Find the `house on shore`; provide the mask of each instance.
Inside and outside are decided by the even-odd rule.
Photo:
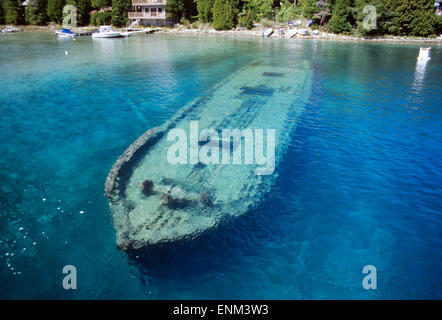
[[[170,19],[168,19],[167,13],[165,8],[167,0],[132,0],[132,7],[128,13],[128,17],[131,23],[131,25],[135,24],[147,26],[161,26],[172,25],[173,21]]]

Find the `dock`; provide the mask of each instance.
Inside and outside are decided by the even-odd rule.
[[[125,37],[132,36],[138,34],[150,34],[161,30],[161,28],[142,28],[144,29],[136,28],[127,28],[120,34]]]
[[[92,30],[94,31],[78,32],[74,32],[75,34],[75,36],[89,36],[93,34],[93,33],[99,31],[97,30]]]

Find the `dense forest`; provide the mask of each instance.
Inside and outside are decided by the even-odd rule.
[[[131,5],[131,0],[28,0],[27,6],[22,6],[23,0],[0,0],[0,24],[26,24],[43,26],[52,22],[61,24],[64,17],[67,13],[62,12],[65,5],[71,5],[76,8],[77,20],[77,25],[79,26],[112,24],[115,26],[122,26],[126,25],[128,20],[127,13]]]
[[[177,22],[188,24],[210,23],[217,30],[230,29],[239,26],[246,28],[252,28],[255,23],[260,23],[265,26],[270,26],[276,23],[285,23],[301,18],[310,19],[315,27],[321,27],[333,33],[355,34],[365,36],[386,34],[397,35],[428,36],[439,35],[442,31],[442,16],[435,15],[434,0],[280,0],[167,0],[166,10],[170,18]],[[127,13],[131,4],[131,0],[28,0],[28,6],[22,6],[22,0],[0,0],[0,24],[22,24],[45,25],[50,22],[61,23],[63,18],[63,8],[67,3],[77,7],[77,25],[82,26],[91,24],[98,25],[111,23],[115,26],[122,26],[128,24]],[[363,22],[369,14],[376,18],[376,27],[366,28]],[[377,12],[367,11],[369,5],[374,6]],[[96,11],[91,14],[92,9]]]

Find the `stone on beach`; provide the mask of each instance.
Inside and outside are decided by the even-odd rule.
[[[298,32],[298,30],[296,29],[288,29],[285,34],[286,39],[287,38],[291,38],[297,34]]]
[[[268,28],[264,30],[263,30],[261,34],[263,38],[264,37],[269,37],[271,34],[272,36],[273,30],[272,28]]]

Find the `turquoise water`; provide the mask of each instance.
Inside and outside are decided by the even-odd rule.
[[[138,298],[142,299],[221,298],[303,299],[344,298],[356,299],[415,298],[441,298],[442,278],[442,208],[441,191],[442,126],[440,85],[442,60],[440,46],[433,46],[431,60],[423,67],[416,66],[418,45],[273,40],[183,37],[159,35],[99,41],[86,38],[73,41],[59,41],[51,34],[20,34],[0,36],[0,68],[2,76],[0,95],[0,265],[0,298]],[[104,180],[113,163],[129,144],[146,130],[171,118],[177,110],[191,101],[208,93],[215,86],[246,64],[257,59],[271,61],[280,66],[291,60],[309,59],[313,75],[308,100],[296,128],[291,134],[290,146],[279,166],[276,184],[255,209],[194,241],[149,250],[142,254],[130,256],[116,249],[111,213],[104,192]],[[77,267],[79,289],[67,291],[62,288],[62,267],[69,264]],[[378,289],[366,291],[362,286],[362,268],[369,264],[377,267]]]

